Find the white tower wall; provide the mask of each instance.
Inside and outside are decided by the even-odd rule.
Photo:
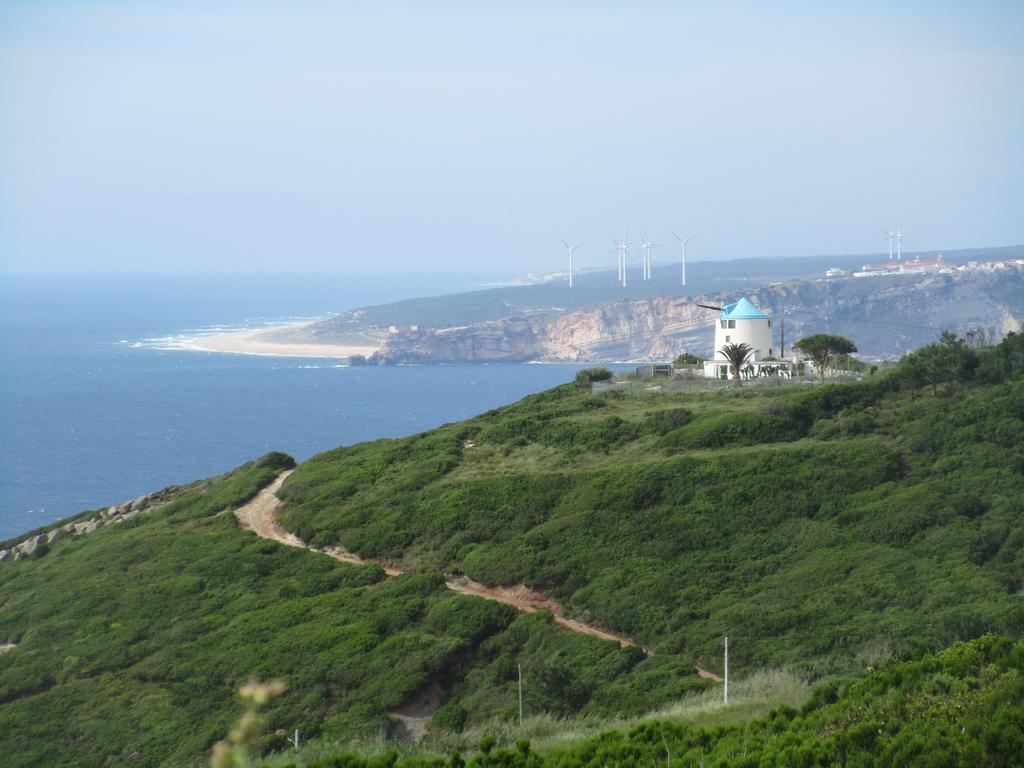
[[[767,318],[745,319],[741,318],[733,319],[722,318],[717,321],[715,332],[715,359],[725,361],[725,357],[721,352],[722,347],[728,344],[736,344],[745,343],[751,346],[754,350],[752,361],[758,361],[774,353],[772,320]]]

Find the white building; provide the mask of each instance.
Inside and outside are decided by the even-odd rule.
[[[741,298],[739,301],[721,308],[715,327],[714,355],[704,363],[704,373],[707,378],[729,378],[731,374],[731,366],[721,350],[725,345],[746,343],[754,350],[747,363],[752,367],[752,375],[757,376],[772,370],[788,369],[788,363],[764,359],[774,356],[776,351],[773,345],[774,328],[771,316],[761,311],[748,298]]]

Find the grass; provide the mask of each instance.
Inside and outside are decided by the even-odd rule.
[[[1024,642],[986,635],[974,641],[956,644],[937,655],[928,653],[817,686],[809,695],[785,675],[752,676],[753,692],[747,691],[752,710],[705,701],[688,701],[648,717],[605,724],[532,720],[520,729],[483,735],[468,764],[458,748],[443,755],[414,748],[385,750],[379,745],[360,754],[342,746],[315,745],[308,750],[280,755],[263,762],[267,768],[305,767],[312,768],[447,768],[503,766],[507,768],[629,768],[636,766],[823,766],[1017,766],[1024,747]],[[769,698],[799,695],[798,707],[785,703],[763,711],[763,690],[771,691]]]
[[[671,752],[682,765],[704,756],[735,763],[757,753],[786,766],[836,758],[837,750],[933,754],[952,746],[996,766],[1021,697],[1015,681],[1024,651],[1007,650],[1024,626],[1024,342],[1014,336],[980,353],[952,342],[923,349],[883,376],[852,385],[604,399],[569,384],[463,422],[399,440],[381,440],[326,452],[300,465],[282,487],[284,525],[316,545],[340,542],[363,556],[396,558],[414,570],[398,578],[257,538],[238,527],[231,513],[292,462],[274,454],[187,489],[167,505],[119,525],[57,542],[41,557],[0,564],[0,641],[18,645],[0,657],[0,748],[10,766],[156,766],[196,762],[226,733],[237,710],[233,692],[250,676],[287,682],[288,690],[268,708],[263,751],[281,751],[295,726],[324,744],[372,744],[391,733],[389,711],[434,682],[446,692],[430,727],[434,746],[488,744],[476,764],[520,764],[535,752],[501,746],[483,732],[516,740],[517,664],[524,668],[529,732],[550,766],[658,764]],[[656,655],[564,630],[545,612],[520,614],[508,606],[453,594],[444,587],[445,571],[460,571],[487,584],[527,584],[562,600],[571,615],[643,641]],[[791,678],[765,678],[764,687],[725,711],[712,705],[719,687],[695,675],[694,662],[718,672],[721,636],[729,635],[734,669],[787,669]],[[933,698],[949,690],[974,718],[965,734],[931,727],[945,706]],[[844,680],[856,672],[846,701],[816,694],[797,713],[798,681]],[[877,678],[862,670],[889,652],[924,665]],[[866,726],[860,706],[888,722],[912,723],[906,735]],[[410,765],[439,765],[436,758],[409,752]],[[964,654],[994,669],[961,668]],[[967,650],[931,653],[963,639]],[[991,631],[1012,639],[972,641]],[[668,706],[681,707],[651,719],[644,714]],[[926,687],[902,686],[906,674]]]
[[[365,757],[380,757],[393,752],[404,758],[427,757],[458,752],[473,752],[485,737],[493,737],[498,747],[512,747],[519,739],[528,739],[533,750],[541,754],[566,749],[611,730],[628,731],[641,724],[669,720],[698,728],[713,728],[741,724],[763,717],[779,707],[800,707],[810,698],[812,686],[785,670],[762,670],[730,683],[730,701],[727,707],[723,702],[721,687],[687,695],[679,700],[638,716],[619,718],[599,715],[556,717],[546,713],[526,716],[521,724],[502,719],[476,725],[458,734],[445,733],[429,735],[422,743],[342,742],[316,739],[297,750],[287,750],[259,762],[267,768],[283,768],[290,765],[300,766],[344,752],[354,752]]]

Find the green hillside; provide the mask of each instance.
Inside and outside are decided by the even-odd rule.
[[[268,765],[274,768],[454,768],[630,768],[637,766],[714,766],[718,768],[810,768],[896,766],[927,766],[931,768],[988,766],[995,768],[1019,766],[1024,744],[1024,644],[1004,637],[986,636],[942,651],[823,685],[799,708],[784,705],[748,722],[711,726],[691,723],[663,714],[631,724],[610,725],[599,735],[545,750],[523,737],[505,745],[486,735],[466,759],[456,752],[449,757],[422,754],[401,758],[394,749],[369,758],[345,751],[325,757],[309,757],[309,751],[281,755]],[[728,710],[721,707],[706,707],[705,721]]]
[[[958,343],[925,347],[892,374],[845,386],[783,388],[606,399],[569,384],[475,418],[403,440],[385,440],[327,452],[303,464],[283,486],[285,526],[320,545],[340,542],[363,556],[389,558],[432,570],[460,570],[489,585],[524,583],[562,599],[571,613],[636,638],[660,654],[686,653],[712,659],[723,635],[735,638],[735,659],[745,665],[799,664],[811,671],[839,669],[856,658],[919,642],[935,648],[988,631],[1024,630],[1024,608],[1018,595],[1024,580],[1024,383],[1021,379],[1021,336],[1012,336],[996,349],[978,353]]]
[[[952,338],[913,354],[892,372],[857,384],[605,397],[569,384],[469,420],[405,439],[376,441],[325,453],[299,466],[281,489],[284,526],[318,546],[340,543],[361,555],[399,561],[409,572],[391,579],[378,566],[355,566],[262,539],[239,527],[232,513],[292,463],[277,453],[183,490],[172,502],[127,521],[55,543],[32,559],[0,563],[0,642],[17,646],[0,656],[0,753],[11,766],[195,765],[238,716],[235,691],[251,677],[283,680],[289,689],[269,706],[261,750],[283,750],[290,729],[344,743],[387,738],[400,730],[388,713],[430,686],[443,692],[426,743],[515,719],[517,663],[524,666],[527,713],[601,718],[637,715],[718,686],[695,675],[694,662],[718,670],[722,635],[729,635],[734,674],[784,665],[807,679],[848,674],[899,653],[913,657],[994,631],[1019,640],[1024,627],[1024,337],[1011,335],[995,349],[973,350]],[[506,605],[450,592],[444,574],[461,573],[492,586],[524,583],[558,598],[579,620],[632,636],[655,654],[565,630],[546,612],[523,614]],[[950,690],[966,690],[965,708],[988,716],[1020,698],[1019,659],[999,643],[979,650],[996,673],[954,670]],[[877,675],[862,684],[887,718],[932,722],[938,716],[882,694],[901,681]],[[757,729],[701,735],[687,726],[669,725],[663,739],[676,754],[739,738],[757,742]],[[658,748],[652,731],[610,737],[616,750],[625,738]],[[788,710],[766,726],[775,734],[797,726]],[[822,722],[791,731],[798,740]]]
[[[651,280],[634,279],[624,288],[618,283],[609,256],[609,270],[581,273],[575,276],[573,290],[568,289],[564,278],[530,284],[493,287],[453,294],[415,298],[355,309],[318,324],[319,331],[341,335],[357,329],[386,328],[391,324],[438,328],[469,325],[523,313],[571,310],[617,301],[664,296],[689,296],[753,288],[770,282],[814,279],[833,266],[855,271],[867,262],[887,261],[885,254],[872,254],[769,258],[749,258],[718,261],[691,261],[687,268],[687,286],[680,286],[680,269],[673,256],[668,264],[653,266]],[[948,264],[1024,257],[1024,245],[945,251],[943,255]],[[905,258],[936,258],[940,252],[907,252]]]

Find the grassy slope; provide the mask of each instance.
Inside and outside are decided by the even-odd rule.
[[[355,567],[255,538],[238,527],[227,509],[245,502],[288,461],[274,455],[192,489],[166,507],[83,537],[61,540],[43,558],[0,564],[0,640],[19,644],[0,658],[0,749],[10,765],[159,765],[193,761],[226,731],[235,709],[233,690],[251,675],[285,679],[290,689],[268,712],[269,725],[342,740],[372,737],[388,730],[387,712],[432,679],[442,682],[448,694],[431,727],[437,730],[471,728],[488,718],[511,719],[515,708],[515,664],[526,669],[527,711],[590,716],[636,714],[711,685],[691,673],[694,655],[714,667],[720,635],[731,636],[736,669],[785,662],[832,673],[886,654],[886,644],[935,646],[992,629],[1019,635],[1022,625],[1024,457],[1024,351],[1017,340],[985,353],[951,382],[939,383],[925,353],[886,377],[862,385],[604,401],[566,386],[466,422],[402,440],[379,441],[323,454],[300,467],[284,486],[287,525],[320,544],[341,541],[365,555],[400,557],[418,571],[389,581],[377,567]],[[500,584],[523,580],[557,594],[578,614],[649,641],[657,656],[558,629],[547,614],[518,615],[508,607],[448,593],[440,575],[443,568],[463,568],[473,577]],[[283,737],[268,737],[265,747],[283,747]]]
[[[660,653],[687,652],[713,661],[722,634],[734,638],[735,658],[740,664],[841,664],[911,642],[937,647],[990,630],[1018,632],[1024,627],[1024,610],[1017,595],[1024,580],[1024,381],[991,375],[944,385],[937,396],[902,377],[906,369],[884,379],[847,386],[601,400],[568,385],[474,419],[402,440],[379,441],[325,453],[304,464],[283,487],[285,526],[318,543],[340,542],[363,555],[404,559],[431,569],[460,569],[488,584],[525,582],[560,597],[573,612],[644,641]]]
[[[446,757],[419,755],[402,758],[394,751],[369,757],[343,752],[318,757],[311,751],[283,754],[266,762],[268,766],[318,768],[553,768],[632,768],[636,766],[714,766],[718,768],[823,768],[840,765],[851,768],[894,767],[1019,766],[1024,743],[1024,643],[988,636],[935,653],[819,687],[799,710],[785,705],[746,723],[715,722],[713,709],[696,721],[673,712],[612,729],[575,743],[550,748],[522,739],[506,747],[492,737],[481,739],[480,750],[466,759],[456,754]]]
[[[566,714],[584,708],[594,692],[616,686],[642,706],[641,689],[663,700],[708,687],[685,658],[646,660],[638,650],[561,630],[547,614],[520,615],[510,607],[448,592],[439,574],[414,574],[388,580],[380,568],[344,565],[324,556],[263,541],[240,529],[228,510],[250,498],[291,460],[274,455],[194,488],[167,506],[86,536],[57,541],[44,557],[0,565],[0,640],[18,642],[17,649],[0,657],[0,746],[6,766],[150,766],[192,762],[226,733],[236,713],[234,691],[250,677],[285,680],[290,689],[269,712],[271,729],[300,727],[305,734],[344,739],[382,737],[391,727],[386,713],[436,677],[451,691],[438,720],[457,727],[470,710],[486,716],[509,716],[515,707],[514,659],[547,681],[532,688],[527,701],[532,710]],[[267,737],[266,748],[282,747],[284,737]]]

